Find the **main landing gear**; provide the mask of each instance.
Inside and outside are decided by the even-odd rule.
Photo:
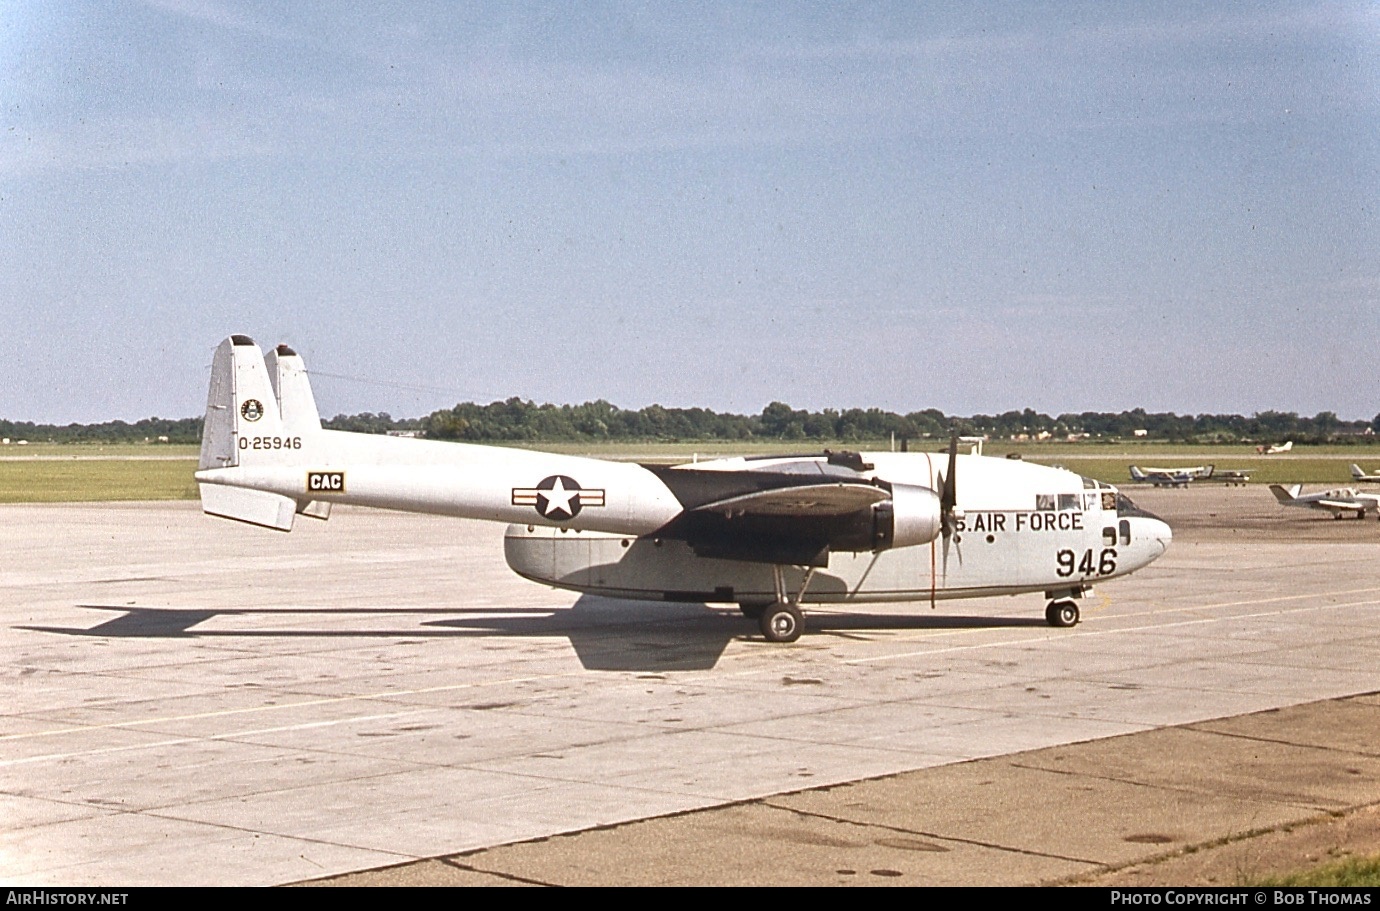
[[[790,643],[798,640],[804,629],[804,618],[799,606],[812,579],[814,567],[807,569],[800,591],[792,597],[786,592],[783,566],[773,565],[773,576],[776,598],[775,603],[765,604],[748,602],[739,604],[740,611],[748,618],[757,620],[764,638],[769,642]]]

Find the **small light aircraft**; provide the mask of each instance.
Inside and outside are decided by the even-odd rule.
[[[1355,481],[1364,483],[1371,482],[1380,482],[1380,474],[1368,474],[1363,471],[1360,466],[1356,464],[1351,464],[1350,469],[1351,475]]]
[[[802,606],[918,601],[1043,592],[1050,626],[1071,627],[1081,618],[1077,603],[1096,583],[1126,575],[1159,558],[1172,540],[1170,527],[1109,486],[1064,470],[1014,460],[958,454],[955,439],[946,453],[828,452],[811,455],[724,459],[679,466],[644,465],[489,446],[323,430],[301,357],[281,344],[265,357],[250,338],[238,334],[223,341],[214,354],[197,478],[204,512],[287,532],[298,515],[325,520],[337,503],[507,522],[504,551],[510,568],[528,579],[560,588],[617,598],[737,604],[771,642],[794,642],[803,630]]]
[[[1258,454],[1269,455],[1286,453],[1292,450],[1293,445],[1293,441],[1287,441],[1279,444],[1257,446],[1256,450]]]
[[[1380,517],[1380,494],[1363,493],[1352,487],[1340,488],[1305,495],[1301,493],[1302,485],[1298,484],[1287,487],[1274,483],[1269,487],[1279,502],[1284,506],[1311,508],[1330,512],[1335,520],[1350,515],[1363,520],[1368,512],[1375,510]]]
[[[1141,468],[1132,464],[1129,469],[1131,480],[1143,483],[1149,483],[1157,487],[1187,487],[1192,481],[1211,478],[1215,469],[1213,465],[1178,468]]]
[[[1249,482],[1250,478],[1251,470],[1247,469],[1229,469],[1216,471],[1214,478],[1224,481],[1226,486],[1244,486]]]

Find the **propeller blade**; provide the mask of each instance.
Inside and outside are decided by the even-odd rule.
[[[940,501],[941,511],[941,526],[943,535],[947,538],[952,534],[954,527],[954,511],[956,507],[956,472],[958,437],[955,433],[950,440],[948,467],[943,479]]]

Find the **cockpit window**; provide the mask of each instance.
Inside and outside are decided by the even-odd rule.
[[[1137,516],[1158,519],[1159,517],[1137,506],[1130,498],[1123,494],[1118,493],[1116,497],[1116,507],[1118,514],[1124,517],[1130,516],[1132,517]]]
[[[1079,510],[1082,508],[1081,495],[1077,494],[1058,494],[1058,507],[1060,511],[1073,510]]]

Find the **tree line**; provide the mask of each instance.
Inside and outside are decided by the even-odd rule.
[[[793,409],[785,403],[773,402],[756,415],[723,414],[700,408],[679,409],[653,405],[637,410],[621,409],[603,400],[577,405],[541,404],[513,398],[487,405],[464,403],[428,415],[420,421],[421,434],[431,438],[480,442],[633,440],[733,441],[754,439],[840,441],[943,438],[954,432],[998,438],[1041,438],[1144,439],[1179,442],[1236,442],[1292,439],[1300,443],[1361,440],[1380,429],[1380,414],[1372,421],[1343,421],[1331,411],[1308,417],[1289,412],[1268,411],[1251,415],[1180,415],[1135,409],[1118,413],[1088,412],[1051,416],[1028,409],[995,415],[949,416],[936,409],[901,414],[875,408],[811,411]]]
[[[576,405],[539,404],[516,397],[484,405],[464,402],[421,418],[396,419],[385,413],[340,414],[322,423],[330,429],[369,433],[405,433],[434,439],[479,442],[609,441],[734,441],[761,440],[849,442],[862,440],[946,438],[952,432],[1003,439],[1083,437],[1106,440],[1141,438],[1169,442],[1244,442],[1293,440],[1302,443],[1363,441],[1380,431],[1380,414],[1372,420],[1345,421],[1328,411],[1310,417],[1291,412],[1266,411],[1251,415],[1151,413],[1139,408],[1118,413],[1090,412],[1052,416],[1028,409],[992,415],[950,416],[936,409],[900,414],[875,408],[807,411],[774,401],[756,415],[721,413],[702,408],[670,408],[655,404],[637,410],[623,409],[602,400]],[[199,443],[202,418],[164,419],[155,417],[133,422],[55,425],[0,420],[0,437],[37,442],[126,443],[138,442]]]

